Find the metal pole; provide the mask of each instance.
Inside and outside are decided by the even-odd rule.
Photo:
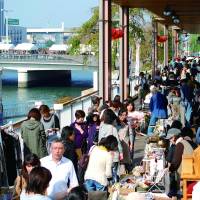
[[[6,23],[6,44],[10,43],[8,41],[8,17],[6,13],[5,17]],[[4,11],[7,12],[9,11]]]
[[[152,75],[152,79],[154,79],[155,73],[155,71],[157,67],[158,57],[157,52],[158,54],[157,39],[157,30],[158,26],[157,21],[154,21],[153,24],[153,66]]]
[[[103,0],[99,0],[99,79],[98,77],[99,85],[98,83],[99,95],[103,98],[104,98],[103,94],[104,76],[103,78],[104,64],[104,55],[103,51],[104,47],[104,22],[103,18],[104,14],[104,2]]]
[[[3,111],[2,96],[2,75],[3,69],[4,68],[0,67],[0,125],[3,125]]]
[[[111,81],[111,70],[112,66],[111,43],[111,0],[100,0],[99,7],[99,87],[100,95],[105,101],[107,100],[111,100],[111,88],[112,90]]]
[[[169,60],[168,55],[168,39],[164,44],[164,65],[167,66],[168,64],[168,58]],[[168,26],[165,25],[164,28],[164,35],[168,35],[166,36],[169,37],[168,34]]]

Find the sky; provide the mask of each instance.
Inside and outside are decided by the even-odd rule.
[[[61,27],[61,23],[64,22],[66,28],[79,27],[93,15],[91,9],[96,6],[98,6],[99,0],[5,0],[5,9],[12,10],[7,14],[9,19],[10,18],[20,19],[19,20],[21,26],[30,27]]]

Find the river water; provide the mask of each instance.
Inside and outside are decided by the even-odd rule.
[[[81,91],[92,87],[92,76],[93,76],[91,71],[72,71],[72,79],[71,86],[40,86],[28,88],[18,88],[17,85],[17,72],[15,71],[10,71],[6,70],[8,71],[3,71],[2,78],[3,82],[2,93],[2,98],[4,111],[9,112],[13,112],[13,111],[16,106],[21,107],[23,108],[25,104],[33,105],[35,101],[39,101],[52,107],[54,102],[59,98],[64,96],[77,97],[81,95]],[[20,112],[24,112],[24,109],[20,109],[23,110]],[[26,113],[22,113],[20,114],[24,114]],[[13,119],[9,119],[12,120],[13,122]]]

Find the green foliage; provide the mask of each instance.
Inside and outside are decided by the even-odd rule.
[[[79,52],[80,38],[77,36],[73,36],[75,37],[70,38],[69,45],[70,43],[71,47],[68,51],[69,54],[74,55],[78,54]]]
[[[129,26],[129,32],[130,38],[134,40],[138,40],[139,39],[143,41],[144,39],[144,26],[145,22],[144,17],[145,11],[143,9],[133,8],[134,9],[130,9],[130,14],[129,12],[130,17]]]
[[[70,38],[68,42],[71,46],[70,51],[69,49],[69,54],[79,54],[80,50],[80,44],[82,43],[88,45],[90,44],[92,47],[92,51],[94,52],[98,52],[98,36],[99,34],[97,33],[96,26],[98,25],[98,21],[99,17],[98,8],[94,8],[92,17],[79,28],[76,35]]]
[[[200,52],[200,44],[197,42],[198,38],[200,35],[196,34],[191,34],[193,35],[190,35],[189,41],[190,51],[191,53],[195,53]]]

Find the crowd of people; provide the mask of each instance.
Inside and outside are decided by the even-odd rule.
[[[143,72],[139,74],[138,84],[135,88],[138,92],[140,106],[136,109],[133,97],[128,97],[123,103],[120,99],[120,95],[116,95],[112,101],[101,102],[101,98],[97,96],[92,96],[92,105],[86,114],[82,109],[75,112],[75,121],[71,124],[64,126],[61,131],[61,135],[56,133],[60,130],[59,120],[56,114],[52,113],[47,105],[42,105],[39,109],[35,108],[31,109],[28,114],[28,119],[21,124],[21,133],[24,143],[24,162],[21,174],[16,180],[16,185],[15,189],[16,199],[20,197],[22,200],[39,199],[57,199],[84,200],[88,198],[88,192],[96,191],[107,192],[109,186],[119,181],[121,174],[130,173],[134,166],[134,149],[135,139],[137,134],[145,135],[150,138],[154,133],[155,127],[158,121],[162,121],[163,128],[162,135],[169,144],[166,151],[166,166],[170,172],[170,188],[169,197],[179,196],[180,186],[180,178],[181,169],[182,155],[188,154],[192,154],[200,141],[200,95],[198,63],[194,61],[187,61],[185,58],[179,59],[160,70],[156,70],[155,77],[151,77]],[[148,104],[149,110],[144,110],[145,104]]]

